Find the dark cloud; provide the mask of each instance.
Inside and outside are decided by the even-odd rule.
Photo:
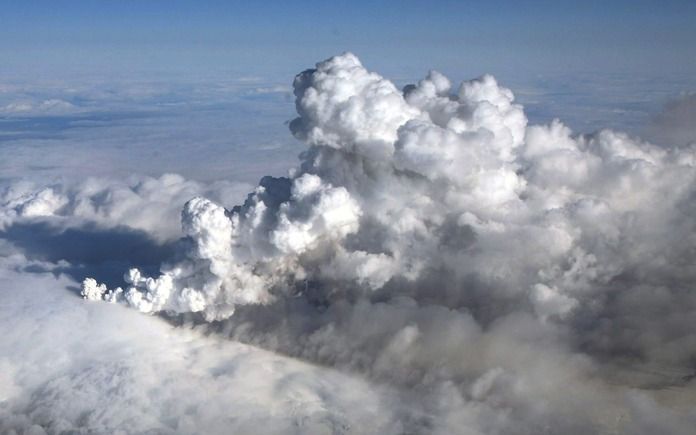
[[[662,112],[655,116],[647,128],[646,135],[657,143],[669,146],[693,146],[696,142],[696,94],[686,94],[667,103]]]

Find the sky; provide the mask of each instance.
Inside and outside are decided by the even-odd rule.
[[[5,2],[2,9],[0,37],[4,71],[15,67],[50,76],[63,73],[127,74],[131,72],[178,73],[193,75],[247,71],[251,74],[283,78],[317,59],[348,50],[359,52],[365,60],[388,75],[417,72],[434,67],[450,74],[506,73],[593,71],[692,73],[696,70],[693,20],[696,13],[694,2],[673,0],[605,1],[444,1],[430,2],[408,1],[264,2],[123,1],[116,2],[56,1]]]
[[[696,3],[689,1],[212,1],[0,1],[0,433],[240,433],[405,434],[691,434],[696,424],[696,252]]]

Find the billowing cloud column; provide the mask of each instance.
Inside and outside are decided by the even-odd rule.
[[[661,292],[664,304],[695,302],[686,291],[696,272],[687,265],[693,260],[695,149],[658,147],[610,130],[577,137],[558,120],[548,125],[528,126],[522,107],[514,102],[513,94],[488,75],[461,84],[456,93],[445,76],[432,70],[425,79],[400,91],[388,80],[365,69],[355,55],[347,53],[322,62],[295,77],[294,86],[298,116],[290,125],[291,132],[309,145],[298,167],[286,178],[265,177],[244,204],[228,209],[200,197],[186,203],[181,222],[186,239],[178,256],[162,266],[160,276],[151,279],[135,268],[125,274],[126,288],[108,290],[90,278],[84,282],[85,298],[123,301],[144,312],[200,312],[209,320],[228,318],[239,305],[268,304],[310,288],[327,301],[347,295],[414,298],[472,312],[476,318],[490,320],[518,310],[573,329],[607,313],[619,313],[646,336],[631,345],[646,350],[653,344],[639,319],[632,318],[634,292]],[[40,194],[16,210],[29,214],[63,203],[49,192]],[[589,346],[619,346],[599,328],[593,331]],[[670,334],[659,325],[653,334]],[[675,349],[674,359],[686,357]]]

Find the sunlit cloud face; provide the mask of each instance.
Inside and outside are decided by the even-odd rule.
[[[91,180],[40,187],[24,183],[12,183],[0,198],[0,227],[6,243],[2,277],[9,285],[6,298],[23,323],[0,341],[9,356],[0,360],[2,397],[2,429],[59,432],[63,430],[250,433],[263,421],[272,433],[542,433],[688,433],[696,422],[693,353],[696,343],[695,252],[696,148],[682,143],[652,143],[611,129],[579,136],[560,121],[533,126],[512,92],[489,74],[455,85],[436,70],[404,89],[365,67],[355,55],[348,53],[325,60],[295,76],[293,87],[297,117],[289,123],[290,132],[307,147],[288,177],[264,177],[254,189],[234,183],[197,183],[176,175],[120,181]],[[55,368],[40,371],[40,362],[55,353],[55,340],[63,342]],[[667,109],[664,118],[679,118],[688,100]],[[90,262],[84,252],[98,253],[102,260]],[[65,286],[73,293],[51,291]],[[9,326],[13,315],[0,320]]]

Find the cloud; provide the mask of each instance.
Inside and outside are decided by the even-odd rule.
[[[273,86],[265,86],[253,88],[248,91],[249,95],[254,95],[275,94],[282,94],[284,95],[292,93],[292,89],[285,85],[277,85]]]
[[[696,94],[689,93],[667,103],[661,113],[654,117],[647,129],[647,136],[661,144],[681,146],[693,146],[696,142]]]
[[[73,113],[79,110],[76,106],[69,102],[59,99],[49,99],[38,102],[22,101],[14,101],[0,108],[0,113],[8,115],[18,114],[21,115],[49,115]]]
[[[0,290],[3,300],[3,313],[0,317],[3,333],[0,339],[0,430],[4,433],[60,433],[66,431],[141,433],[254,433],[261,425],[266,433],[326,433],[347,432],[364,433],[371,430],[393,431],[394,416],[382,413],[381,400],[390,400],[392,393],[369,385],[366,381],[242,344],[207,337],[198,331],[172,327],[156,318],[143,316],[115,305],[97,304],[76,304],[76,297],[62,289],[73,284],[64,276],[55,277],[49,273],[30,274],[11,270],[16,266],[26,266],[27,260],[18,255],[0,260]]]
[[[15,85],[6,87],[0,94],[0,139],[4,150],[0,168],[3,178],[32,179],[44,184],[54,179],[98,177],[127,178],[134,173],[157,177],[166,172],[178,173],[188,178],[205,181],[227,179],[255,183],[267,173],[284,174],[295,163],[302,146],[288,133],[284,123],[293,113],[291,88],[286,83],[284,93],[275,81],[244,83],[229,77],[182,77],[162,79],[146,75],[126,78],[84,77],[56,78],[48,82],[29,77],[14,77]],[[75,106],[69,110],[59,110],[60,103],[48,111],[51,102],[62,102]],[[273,146],[274,152],[268,153],[268,146]],[[256,89],[270,91],[258,93]]]
[[[133,176],[129,180],[97,179],[57,183],[43,187],[27,182],[10,183],[0,190],[0,238],[12,243],[13,248],[29,258],[54,263],[65,262],[57,270],[81,281],[85,274],[96,274],[112,285],[121,283],[124,268],[137,265],[154,270],[174,253],[181,233],[180,218],[180,206],[196,195],[204,194],[217,198],[220,202],[232,204],[240,200],[249,188],[246,184],[229,182],[197,183],[174,174],[166,174],[159,177]]]
[[[106,178],[89,178],[79,182],[57,183],[43,188],[31,182],[19,182],[8,184],[0,194],[0,229],[21,222],[50,218],[52,224],[67,227],[86,222],[93,222],[106,227],[124,226],[148,232],[150,236],[162,241],[179,237],[181,228],[179,222],[181,204],[195,196],[205,194],[216,198],[219,202],[228,203],[238,201],[249,187],[245,183],[223,182],[204,184],[188,180],[176,174],[165,174],[157,178],[132,176],[130,180],[118,181]]]
[[[124,267],[122,283],[85,273],[82,310],[113,310],[130,319],[136,311],[159,315],[178,329],[143,315],[137,324],[160,325],[141,338],[129,332],[120,335],[106,319],[94,326],[107,330],[84,333],[108,347],[110,336],[136,355],[103,370],[78,374],[41,388],[10,384],[7,391],[51,398],[15,411],[16,425],[35,423],[68,429],[83,424],[102,431],[133,421],[158,431],[164,425],[175,432],[236,416],[233,425],[243,434],[265,413],[284,417],[271,421],[271,431],[286,432],[298,423],[285,417],[295,405],[301,414],[318,410],[300,433],[322,428],[331,433],[686,433],[694,421],[696,149],[675,145],[658,146],[615,130],[577,136],[560,121],[531,126],[512,92],[488,75],[464,82],[456,90],[445,76],[435,71],[401,90],[348,53],[321,62],[298,75],[293,83],[297,116],[289,130],[308,145],[299,165],[287,177],[264,177],[239,206],[216,187],[199,185],[175,176],[91,188],[95,180],[73,188],[14,185],[5,193],[2,211],[7,237],[16,247],[31,247],[21,229],[37,220],[82,227],[86,220],[111,230],[118,242],[104,242],[104,253],[129,245],[127,237],[112,230],[121,224],[162,244],[170,241],[172,252],[155,272],[151,261],[167,253],[148,254],[144,267]],[[253,365],[267,363],[234,357],[230,376],[236,383],[248,373],[252,383],[235,384],[231,379],[210,380],[226,351],[240,341],[256,347],[252,353],[274,360],[271,367],[302,364],[298,374],[278,380],[299,400],[282,401],[265,389],[278,372],[271,371],[266,380]],[[121,419],[81,417],[63,406],[72,401],[71,386],[79,381],[126,415]],[[183,366],[213,371],[165,388]],[[113,371],[124,374],[124,384],[101,386]],[[194,324],[197,335],[185,345],[173,344]],[[176,398],[184,398],[177,413],[161,414]],[[376,418],[373,427],[361,426],[362,418]],[[58,261],[54,256],[19,261]],[[143,390],[165,398],[152,402]],[[184,238],[174,242],[180,223]]]

